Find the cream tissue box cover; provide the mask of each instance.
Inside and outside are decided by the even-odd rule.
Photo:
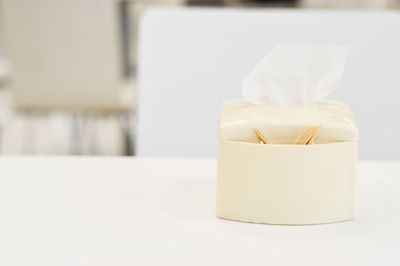
[[[351,112],[345,104],[339,102],[325,101],[302,106],[290,105],[257,105],[244,100],[234,100],[223,103],[220,116],[218,147],[217,217],[244,222],[295,225],[329,223],[354,219],[355,172],[357,156],[357,144],[358,132]],[[318,125],[323,125],[312,145],[296,145],[292,144],[304,129],[309,129]],[[272,144],[259,144],[254,128],[261,130]]]

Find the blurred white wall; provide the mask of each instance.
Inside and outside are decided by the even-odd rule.
[[[339,86],[330,97],[346,102],[354,113],[359,129],[359,157],[365,159],[400,159],[400,124],[397,117],[400,113],[400,51],[400,13],[396,12],[307,10],[280,10],[156,9],[146,14],[142,22],[139,51],[138,132],[138,156],[214,156],[216,152],[217,129],[220,104],[225,99],[241,97],[241,82],[264,55],[273,48],[281,43],[300,42],[345,45],[350,47],[349,60],[342,80]]]

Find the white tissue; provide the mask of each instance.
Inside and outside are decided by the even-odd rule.
[[[243,87],[242,94],[249,101],[255,104],[301,105],[305,105],[317,102],[327,96],[337,85],[343,73],[347,57],[348,51],[348,47],[301,44],[288,44],[279,46],[266,55],[242,83]]]

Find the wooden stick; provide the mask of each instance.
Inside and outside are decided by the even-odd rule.
[[[303,129],[300,134],[297,138],[293,144],[302,144],[299,142],[303,139],[306,132],[306,129]]]
[[[306,145],[307,143],[312,137],[314,135],[315,127],[311,128],[306,135],[305,139],[301,140],[304,141],[300,144]]]
[[[298,142],[297,144],[303,145],[307,144],[306,143],[310,138],[313,134],[314,130],[314,126],[313,128],[307,130],[306,129],[304,134],[303,136]]]
[[[271,144],[271,143],[262,133],[262,132],[255,128],[253,128],[253,129],[257,136],[259,140],[263,142],[265,144]]]
[[[312,135],[311,133],[309,137],[308,135],[307,142],[306,140],[305,145],[309,145],[312,144],[313,141],[317,135],[319,131],[322,126],[323,125],[321,125],[314,127],[312,130]]]

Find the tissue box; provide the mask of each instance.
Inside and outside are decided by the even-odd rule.
[[[357,155],[357,129],[350,111],[347,106],[339,102],[327,101],[305,106],[254,105],[245,100],[226,101],[222,106],[219,126],[218,155],[217,217],[245,222],[294,225],[328,223],[354,219],[354,203],[355,175]],[[312,145],[293,145],[302,130],[321,124],[323,125]],[[254,128],[261,130],[273,144],[259,144]]]

